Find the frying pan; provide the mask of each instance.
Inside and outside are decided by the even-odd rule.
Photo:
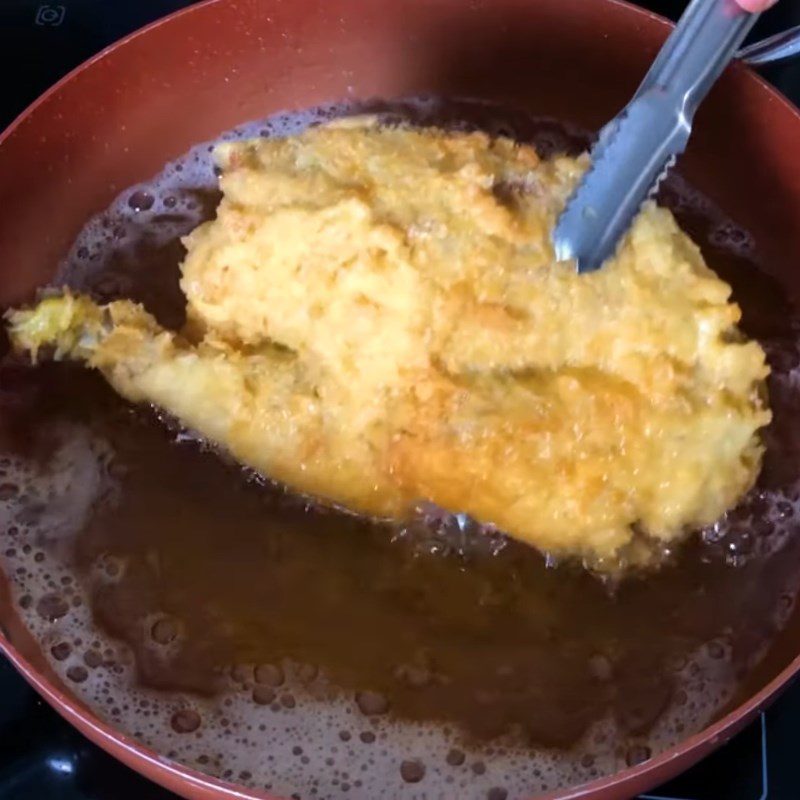
[[[32,105],[0,136],[0,254],[0,305],[6,306],[28,300],[36,287],[50,280],[59,261],[88,217],[105,208],[122,189],[147,178],[190,147],[240,123],[281,110],[308,107],[328,100],[432,94],[478,97],[533,110],[537,114],[596,130],[627,101],[670,28],[664,20],[616,0],[395,0],[388,4],[361,0],[210,0],[160,21],[123,40],[75,70]],[[753,235],[762,261],[792,297],[800,294],[800,113],[747,68],[735,64],[720,81],[697,118],[694,138],[680,168],[689,180]],[[14,613],[7,585],[0,583],[0,648],[41,695],[84,734],[126,764],[186,798],[265,798],[269,795],[217,781],[162,757],[98,720],[63,687]],[[643,792],[681,772],[735,734],[800,671],[800,642],[776,659],[771,679],[735,710],[699,734],[643,764],[595,782],[559,793],[557,797],[611,800]]]

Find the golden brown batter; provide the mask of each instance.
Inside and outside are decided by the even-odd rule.
[[[753,484],[760,465],[759,429],[770,420],[761,385],[768,372],[761,348],[738,333],[739,307],[728,302],[730,287],[711,272],[668,211],[647,204],[613,260],[597,272],[579,276],[571,265],[554,263],[548,232],[586,162],[565,157],[541,162],[532,148],[482,135],[379,127],[361,119],[310,129],[298,137],[220,145],[217,149],[224,195],[216,218],[187,236],[181,284],[188,303],[188,325],[181,335],[161,329],[144,309],[126,300],[99,307],[86,298],[65,295],[10,314],[12,338],[19,350],[57,344],[57,356],[85,359],[130,400],[161,406],[250,466],[299,490],[369,514],[401,517],[421,498],[473,516],[553,554],[582,556],[597,564],[646,559],[645,540],[670,541],[722,514]]]

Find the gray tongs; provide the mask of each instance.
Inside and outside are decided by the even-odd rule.
[[[553,231],[553,245],[558,261],[574,259],[580,272],[596,271],[613,252],[646,198],[656,190],[660,181],[686,147],[696,109],[731,59],[758,17],[743,11],[734,0],[692,0],[658,55],[633,98],[623,111],[603,128],[591,153],[592,164],[568,201]]]

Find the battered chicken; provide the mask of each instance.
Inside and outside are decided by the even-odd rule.
[[[706,267],[698,248],[680,231],[670,212],[648,204],[612,260],[596,273],[578,275],[571,264],[555,264],[548,233],[587,160],[562,157],[542,162],[532,148],[482,135],[383,127],[361,120],[312,128],[297,137],[222,144],[216,150],[224,195],[215,218],[187,236],[181,286],[187,298],[188,324],[181,333],[163,330],[143,308],[125,300],[101,307],[84,297],[65,294],[9,315],[12,342],[35,357],[40,346],[54,346],[56,357],[77,358],[98,369],[124,398],[161,406],[244,463],[302,492],[372,515],[401,518],[421,499],[470,515],[556,556],[578,556],[600,566],[647,558],[642,542],[669,542],[718,517],[752,486],[761,464],[758,430],[770,420],[762,384],[768,372],[761,348],[738,333],[739,308],[729,301],[731,288]]]

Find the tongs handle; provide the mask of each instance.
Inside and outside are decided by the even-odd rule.
[[[691,115],[736,53],[747,34],[755,23],[759,15],[745,12],[735,0],[692,0],[655,59],[635,95],[634,99],[653,89],[667,92],[678,100],[687,116]]]
[[[734,0],[692,0],[658,55],[633,98],[621,113],[604,127],[592,152],[592,165],[571,196],[554,229],[553,244],[557,260],[575,259],[579,272],[595,271],[611,255],[645,200],[686,145],[695,110],[733,56],[759,15],[744,12]]]
[[[800,24],[789,29],[747,46],[739,50],[736,57],[751,66],[759,66],[776,63],[800,55]]]

